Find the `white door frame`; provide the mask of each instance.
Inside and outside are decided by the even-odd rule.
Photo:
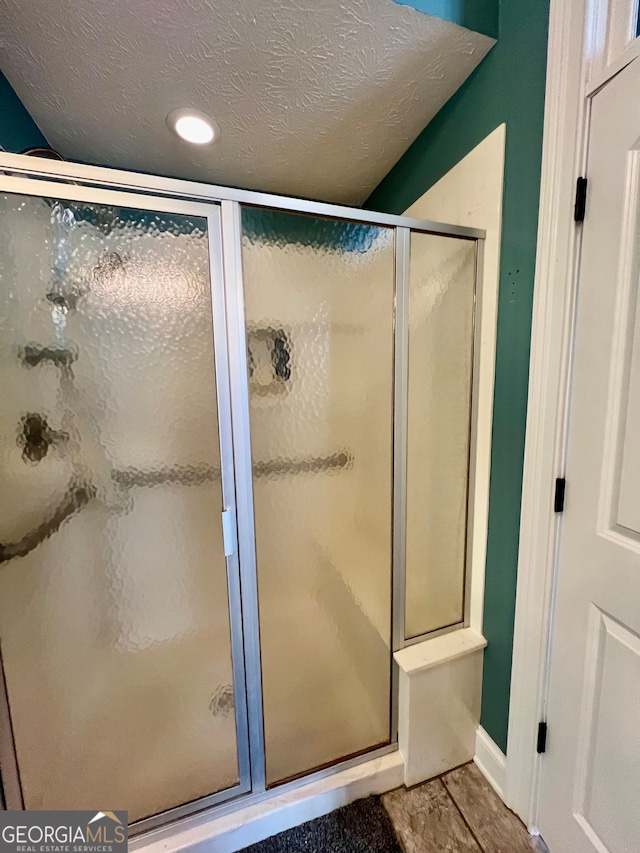
[[[508,743],[503,798],[534,832],[537,825],[541,758],[536,752],[538,721],[545,720],[551,621],[560,519],[553,511],[555,478],[565,476],[569,379],[574,333],[575,298],[582,227],[573,221],[576,179],[585,174],[591,97],[613,76],[640,55],[640,39],[634,39],[639,0],[551,0],[538,241],[533,309],[527,425],[525,450]]]

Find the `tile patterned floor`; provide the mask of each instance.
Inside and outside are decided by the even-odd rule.
[[[521,822],[503,803],[475,765],[468,764],[435,779],[410,789],[398,789],[382,796],[382,801],[392,821],[405,853],[546,853],[546,848],[540,840],[530,836]]]

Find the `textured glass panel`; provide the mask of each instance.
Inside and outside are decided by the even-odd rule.
[[[405,632],[408,638],[460,622],[464,617],[464,590],[473,349],[475,271],[475,242],[411,232],[409,306],[409,349],[407,469],[406,604]]]
[[[390,638],[394,251],[392,230],[306,216],[244,208],[243,259],[250,373],[251,417],[267,776],[270,785],[390,741]]]
[[[220,530],[221,493],[207,225],[206,219],[2,194],[0,198],[0,382],[4,391],[0,418],[0,640],[24,799],[27,809],[122,807],[134,820],[234,785],[238,780],[226,573]]]

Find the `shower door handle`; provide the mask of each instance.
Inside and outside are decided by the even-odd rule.
[[[223,544],[225,557],[228,557],[234,554],[236,549],[236,529],[234,516],[234,512],[231,510],[225,510],[221,513],[222,521]]]

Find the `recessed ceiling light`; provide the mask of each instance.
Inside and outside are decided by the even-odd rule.
[[[204,145],[211,143],[219,136],[220,131],[218,125],[210,116],[196,109],[184,108],[171,110],[167,117],[167,125],[182,139],[193,144]]]

